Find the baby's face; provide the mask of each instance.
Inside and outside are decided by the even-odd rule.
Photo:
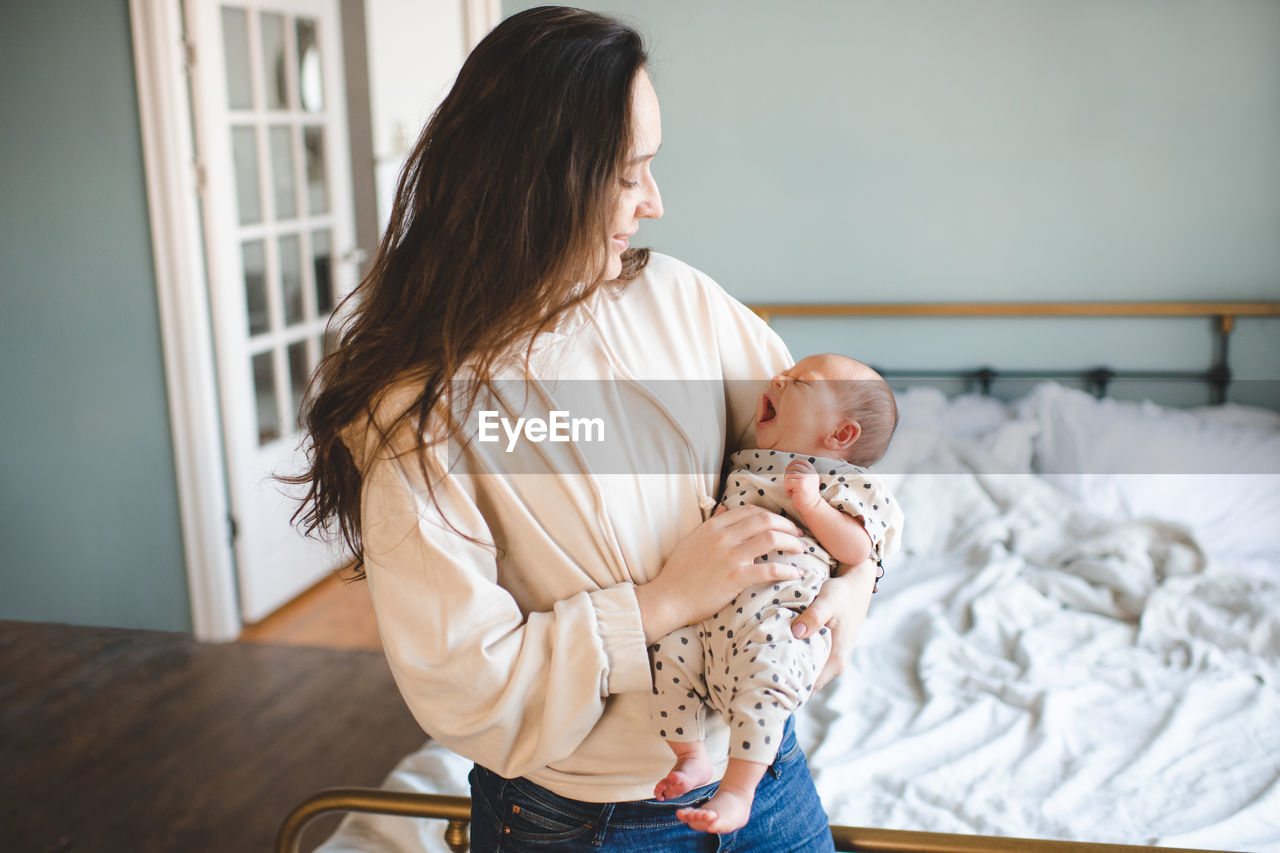
[[[763,449],[830,457],[833,452],[828,440],[846,419],[839,405],[836,392],[836,380],[864,379],[862,365],[845,359],[824,355],[815,355],[803,359],[790,369],[782,371],[771,379],[759,402],[756,415],[757,446]]]

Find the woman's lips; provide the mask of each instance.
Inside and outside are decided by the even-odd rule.
[[[616,235],[612,237],[613,244],[621,251],[626,251],[629,244],[629,240],[627,236],[618,236]]]

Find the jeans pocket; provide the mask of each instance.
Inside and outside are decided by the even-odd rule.
[[[779,753],[774,762],[775,765],[787,764],[796,760],[803,755],[799,743],[793,740],[790,745],[784,744],[785,750]]]
[[[522,780],[513,780],[505,789],[503,799],[503,834],[511,838],[531,843],[564,843],[594,831],[595,819],[590,815],[555,802],[557,798],[540,788]]]

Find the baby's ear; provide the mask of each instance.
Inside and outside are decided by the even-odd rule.
[[[829,435],[826,442],[829,449],[841,452],[847,451],[860,437],[862,429],[858,421],[850,419],[844,419],[839,422],[836,427]]]

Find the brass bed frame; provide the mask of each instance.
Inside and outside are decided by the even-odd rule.
[[[468,797],[451,796],[361,788],[333,788],[312,795],[289,814],[282,825],[277,838],[276,853],[298,853],[302,829],[313,818],[323,813],[347,811],[448,820],[444,841],[456,853],[466,853],[469,849],[468,829],[471,801]],[[831,829],[836,850],[852,853],[1129,853],[1153,849],[1140,846],[966,835],[839,826],[833,825]],[[1158,848],[1163,853],[1215,853],[1211,851],[1187,848]]]
[[[768,323],[777,317],[1198,317],[1211,319],[1215,337],[1210,366],[1205,371],[1119,371],[1104,366],[1082,371],[1015,371],[982,367],[965,370],[884,370],[886,378],[963,379],[986,394],[995,379],[1073,379],[1084,382],[1100,397],[1112,379],[1176,379],[1208,382],[1213,403],[1223,403],[1232,374],[1228,360],[1229,340],[1238,317],[1280,317],[1280,301],[1225,302],[1120,302],[864,304],[760,304],[748,306]],[[470,798],[366,788],[330,788],[312,795],[290,812],[282,823],[277,838],[276,853],[297,853],[305,825],[314,817],[331,812],[357,812],[447,820],[446,843],[456,853],[469,851],[468,829],[471,803]],[[864,853],[1086,853],[1114,853],[1153,849],[1142,846],[832,826],[836,850]],[[1157,848],[1172,853],[1210,853],[1188,848]]]

